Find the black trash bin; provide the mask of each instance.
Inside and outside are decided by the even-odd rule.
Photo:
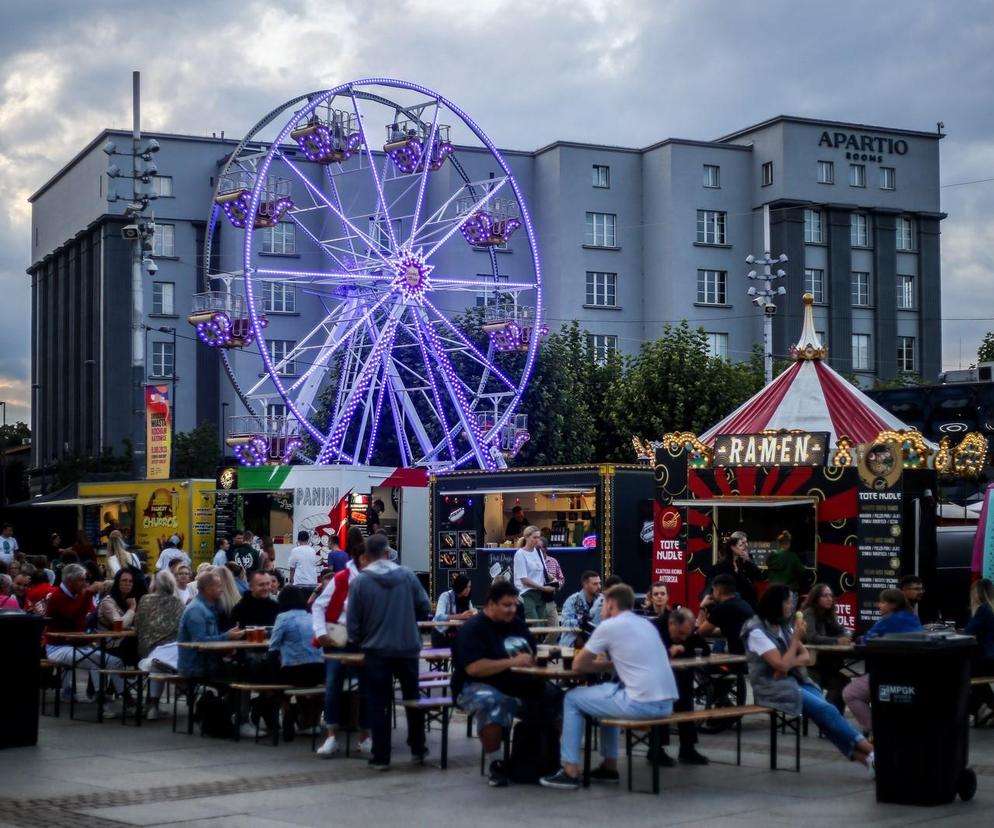
[[[4,677],[0,684],[0,710],[5,711],[4,724],[0,729],[0,748],[31,746],[37,744],[38,732],[40,670],[40,643],[45,620],[37,616],[16,612],[0,612],[0,663],[4,668]]]
[[[922,632],[895,634],[871,640],[862,648],[870,677],[872,718],[875,753],[877,801],[902,804],[935,805],[951,802],[958,793],[966,801],[976,792],[976,774],[968,768],[969,730],[970,660],[977,643],[974,637],[941,632],[935,633]]]

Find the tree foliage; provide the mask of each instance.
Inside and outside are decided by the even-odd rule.
[[[994,361],[994,332],[988,332],[984,337],[979,347],[977,356],[978,362],[989,362]]]
[[[173,440],[172,469],[173,476],[179,478],[211,478],[215,477],[219,456],[219,433],[215,424],[205,421],[190,432],[176,433]]]

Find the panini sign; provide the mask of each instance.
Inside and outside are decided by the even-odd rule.
[[[829,436],[828,432],[799,432],[795,431],[741,435],[718,435],[715,440],[713,466],[820,466],[826,464]]]

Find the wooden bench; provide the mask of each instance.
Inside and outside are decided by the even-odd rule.
[[[454,706],[453,698],[448,697],[430,697],[413,700],[403,700],[402,705],[409,710],[418,710],[424,714],[426,728],[432,722],[438,722],[441,728],[441,742],[440,767],[446,770],[448,755],[448,730],[450,719],[450,713]]]
[[[296,689],[292,685],[264,683],[232,682],[229,687],[237,694],[236,704],[235,741],[240,741],[240,728],[243,723],[241,719],[241,709],[240,698],[242,693],[255,693],[261,696],[272,696],[278,704],[287,692]],[[273,746],[277,746],[279,742],[279,716],[277,707],[276,726],[272,727],[267,726],[271,733]],[[255,743],[259,743],[259,725],[258,720],[255,724]]]
[[[227,686],[227,682],[222,679],[200,679],[182,676],[176,673],[150,673],[148,677],[150,682],[155,681],[160,682],[173,690],[172,732],[176,733],[178,729],[178,703],[181,691],[185,698],[187,709],[187,734],[192,736],[194,721],[194,707],[198,689],[205,687],[223,688]]]
[[[429,681],[437,679],[451,679],[453,673],[442,671],[428,671],[430,672],[420,673],[418,677],[419,682],[424,681]]]
[[[632,791],[632,753],[634,745],[648,745],[652,769],[652,789],[654,794],[659,794],[659,767],[658,758],[662,731],[671,725],[689,722],[697,723],[709,721],[734,719],[736,723],[736,764],[741,765],[741,726],[742,718],[749,715],[767,715],[770,719],[770,769],[777,770],[777,742],[779,725],[783,724],[791,729],[796,738],[795,771],[800,772],[800,760],[801,716],[788,716],[768,707],[756,705],[742,705],[676,713],[656,719],[641,719],[607,718],[598,720],[586,715],[586,736],[584,752],[583,785],[589,787],[594,725],[624,728],[626,733],[626,754],[628,758],[628,790]],[[649,731],[640,737],[635,731]]]
[[[41,714],[46,715],[47,699],[47,691],[54,687],[55,691],[53,706],[53,715],[58,718],[60,713],[63,674],[65,667],[61,663],[42,657],[39,662],[39,668],[40,672],[51,671],[51,683],[46,683],[46,677],[42,675],[39,684],[41,699]]]
[[[124,688],[125,700],[122,700],[121,723],[125,725],[127,717],[127,710],[126,697],[129,691],[134,691],[135,697],[135,725],[140,728],[142,720],[145,682],[149,674],[142,670],[127,668],[99,668],[98,673],[101,677],[100,681],[103,682],[105,677],[112,677],[116,676],[122,679]]]
[[[433,679],[418,682],[418,691],[425,697],[431,697],[432,690],[439,688],[448,688],[450,685],[450,680],[447,678],[443,678],[439,679]]]

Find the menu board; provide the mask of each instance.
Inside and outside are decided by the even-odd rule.
[[[215,498],[214,528],[215,536],[215,548],[220,538],[230,538],[237,526],[238,512],[238,495],[231,492],[217,491]]]
[[[866,448],[858,468],[860,480],[858,493],[857,544],[857,563],[858,629],[864,630],[880,618],[877,603],[880,590],[898,587],[901,567],[903,491],[900,480],[900,465],[896,462],[899,455],[889,443]]]

